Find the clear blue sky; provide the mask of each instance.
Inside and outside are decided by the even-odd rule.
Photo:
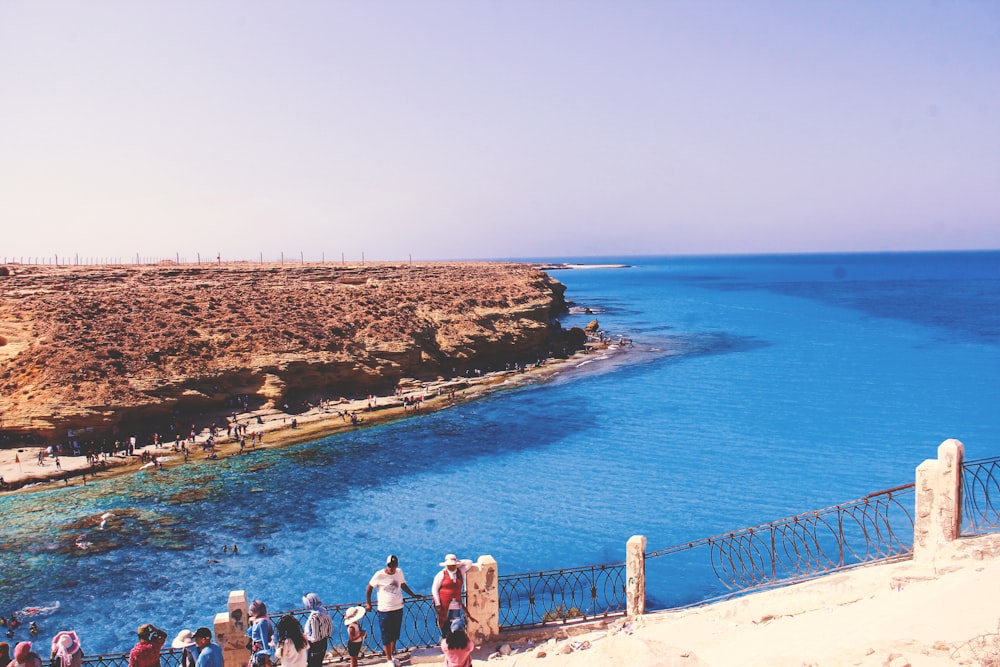
[[[216,256],[230,259],[287,256],[417,260],[498,257],[1000,248],[1000,2],[848,1],[426,1],[0,0],[0,256]]]

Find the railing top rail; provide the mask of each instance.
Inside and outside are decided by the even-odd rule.
[[[967,460],[963,461],[963,466],[978,465],[989,463],[1000,463],[1000,456],[996,457],[989,457],[978,459],[971,460]]]
[[[622,567],[625,566],[625,561],[617,562],[584,566],[538,571],[525,572],[510,574],[500,574],[498,577],[500,580],[533,576],[540,577],[578,573]]]
[[[752,534],[771,529],[772,527],[833,514],[854,506],[871,504],[872,500],[882,496],[890,498],[895,494],[915,490],[915,483],[910,483],[874,492],[860,498],[824,508],[805,512],[766,523],[718,534],[714,536],[698,539],[646,553],[646,558],[661,556],[696,547],[710,544],[738,536]]]

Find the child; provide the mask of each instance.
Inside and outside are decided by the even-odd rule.
[[[348,627],[348,651],[350,658],[350,667],[358,667],[358,658],[366,637],[367,632],[361,629],[359,623],[366,613],[365,608],[361,606],[350,607],[346,612],[344,622]]]
[[[441,640],[441,648],[444,655],[444,667],[472,667],[471,655],[474,649],[474,645],[467,635],[464,621],[460,618],[456,618],[452,622],[449,633]]]

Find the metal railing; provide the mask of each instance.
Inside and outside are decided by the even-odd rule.
[[[888,562],[912,556],[914,483],[866,495],[861,499],[761,525],[646,553],[646,582],[655,580],[656,560],[670,555],[669,578],[686,580],[685,590],[697,589],[697,594],[683,593],[686,598],[654,600],[647,597],[647,608],[676,608],[703,604],[715,599],[789,583],[874,562]],[[561,625],[626,613],[626,563],[610,564],[498,576],[499,624],[502,630]],[[433,602],[429,597],[406,598],[399,650],[439,645],[440,638]],[[966,474],[977,486],[977,498],[987,499],[973,507],[986,507],[995,525],[998,513],[989,500],[999,494],[1000,459],[968,464]],[[333,621],[333,633],[328,646],[328,658],[334,662],[348,661],[345,613],[353,604],[327,605]],[[360,622],[367,635],[361,656],[376,656],[383,651],[375,614],[366,614]],[[84,667],[127,667],[128,653],[84,657]],[[181,667],[181,650],[163,649],[161,667]],[[275,624],[284,613],[294,615],[304,627],[310,610],[302,609],[269,615]]]
[[[397,646],[401,649],[437,646],[441,638],[432,599],[428,597],[413,597],[404,599],[402,627]],[[329,640],[327,650],[328,659],[335,661],[346,661],[350,658],[347,649],[348,638],[347,627],[344,623],[345,612],[356,604],[338,604],[325,607],[333,622],[333,633]],[[366,631],[367,635],[362,648],[361,656],[381,654],[383,650],[376,614],[366,614],[360,621],[361,629]],[[268,615],[275,625],[282,615],[293,615],[304,628],[310,612],[307,608]]]
[[[82,660],[82,667],[128,667],[129,659],[129,653],[118,653],[98,655],[85,655]],[[168,644],[161,650],[160,657],[160,663],[161,667],[182,667],[183,650],[170,648]]]
[[[911,558],[913,539],[913,507],[914,483],[870,494],[860,499],[757,526],[647,553],[646,559],[680,555],[682,566],[671,568],[674,576],[688,568],[704,567],[707,561],[716,579],[724,588],[701,581],[702,598],[695,600],[676,599],[651,605],[667,608],[687,606],[738,593],[786,584],[873,562],[886,562]],[[647,582],[650,577],[647,559]]]
[[[504,576],[498,577],[499,597],[499,625],[504,628],[520,628],[593,619],[624,612],[626,608],[625,593],[625,563],[609,564]]]
[[[1000,528],[1000,457],[996,458],[980,459],[963,463],[961,483],[962,487],[962,513],[963,517],[961,535],[972,535],[995,531]]]

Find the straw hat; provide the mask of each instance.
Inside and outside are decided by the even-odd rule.
[[[195,646],[194,633],[187,629],[182,629],[172,641],[171,646],[174,648],[185,648]]]
[[[461,565],[461,563],[455,554],[446,554],[444,561],[439,564],[443,567],[454,565]]]
[[[355,606],[348,609],[345,613],[344,625],[350,625],[358,621],[363,618],[366,612],[365,608],[361,606]]]

